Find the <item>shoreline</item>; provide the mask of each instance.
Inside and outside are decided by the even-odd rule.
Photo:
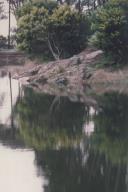
[[[110,91],[115,91],[128,93],[128,66],[121,69],[115,70],[108,68],[97,68],[97,63],[100,62],[102,55],[103,57],[103,51],[99,50],[86,49],[86,50],[77,55],[74,56],[68,59],[59,60],[41,64],[37,61],[31,61],[26,59],[25,65],[19,65],[0,66],[0,73],[4,72],[11,72],[13,78],[19,80],[22,84],[33,88],[37,91],[42,92],[61,95],[62,93],[65,95],[73,93],[73,95],[84,95],[89,92],[100,94]]]

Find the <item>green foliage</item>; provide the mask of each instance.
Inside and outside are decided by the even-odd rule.
[[[23,50],[25,50],[30,53],[36,53],[41,52],[46,54],[48,49],[46,41],[46,35],[47,37],[46,30],[46,23],[48,16],[48,11],[42,7],[43,8],[37,8],[36,6],[32,6],[32,7],[24,7],[20,14],[22,15],[23,14],[18,20],[18,26],[17,37],[18,47]],[[25,12],[28,11],[28,13]]]
[[[41,0],[37,1],[33,1],[33,5],[37,6],[39,8],[43,7],[49,11],[49,13],[52,13],[55,8],[57,8],[57,6],[58,6],[56,1],[50,0],[46,1]]]
[[[57,3],[56,2],[51,0],[52,1],[43,2],[45,1],[33,1],[33,3],[29,2],[25,3],[24,4],[21,8],[17,9],[17,19],[28,14],[31,14],[31,12],[34,6],[35,7],[39,9],[43,7],[43,8],[47,9],[49,13],[52,13],[53,9],[55,9],[57,7]]]
[[[83,50],[86,46],[89,24],[87,19],[84,14],[79,14],[78,11],[73,10],[68,6],[63,6],[57,7],[57,3],[49,2],[45,4],[43,3],[25,4],[22,8],[18,10],[17,15],[18,24],[17,39],[18,47],[21,49],[26,51],[30,53],[41,53],[44,55],[48,55],[55,58],[59,57],[68,57],[73,55]]]
[[[62,58],[63,57],[69,57],[73,55],[78,53],[86,47],[87,42],[87,38],[89,26],[87,19],[84,14],[80,14],[76,11],[70,10],[72,9],[68,6],[62,6],[58,9],[54,10],[54,11],[49,20],[48,27],[49,34],[49,38],[53,45],[53,47],[54,51],[56,47],[57,47]]]
[[[97,40],[95,37],[93,40],[98,47],[104,50],[106,54],[112,55],[115,61],[118,62],[122,62],[126,63],[128,59],[128,53],[127,55],[128,49],[128,2],[127,0],[112,0],[103,7],[105,8],[98,9],[94,16],[92,27],[95,32],[96,30],[96,34]]]
[[[115,70],[121,67],[120,63],[119,66],[117,63],[115,67],[115,62],[112,56],[113,55],[104,55],[104,54],[100,57],[100,61],[99,59],[95,64],[95,68],[97,69],[102,68],[106,68],[110,67],[111,69],[112,71],[112,69]]]

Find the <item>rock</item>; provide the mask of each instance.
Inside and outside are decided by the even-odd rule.
[[[50,62],[44,65],[36,65],[36,66],[32,68],[27,68],[30,69],[25,71],[27,72],[23,72],[17,77],[20,79],[27,77],[27,83],[31,83],[30,84],[34,83],[38,85],[44,85],[51,84],[51,85],[55,84],[62,87],[60,88],[62,88],[67,85],[66,89],[69,85],[73,85],[74,87],[74,84],[79,85],[80,83],[82,84],[85,80],[85,85],[87,81],[86,80],[90,81],[92,78],[94,74],[96,69],[95,67],[95,63],[96,63],[100,60],[99,56],[103,53],[99,50],[95,51],[91,51],[85,50],[85,51],[78,55],[74,55],[72,58],[64,59],[57,61]]]
[[[86,58],[82,55],[80,55],[81,62],[82,61]]]
[[[37,79],[36,80],[37,83],[46,84],[47,82],[47,78],[46,78],[42,76],[43,77],[40,77]]]
[[[34,70],[30,72],[29,75],[33,76],[37,74],[38,72],[38,70]]]
[[[40,64],[39,66],[37,66],[24,73],[23,75],[32,76],[37,75],[39,71],[41,68]]]
[[[77,65],[81,64],[81,58],[80,57],[75,55],[76,56],[73,56],[70,60],[70,61],[72,65]]]
[[[63,77],[57,77],[59,78],[55,79],[56,84],[61,85],[67,85],[68,81],[67,78]]]
[[[83,71],[83,74],[82,79],[87,79],[91,78],[95,71],[95,69],[91,67],[87,66],[86,67]]]
[[[38,71],[39,70],[34,69],[29,71],[24,72],[18,76],[18,79],[26,77],[29,77],[37,75]]]
[[[92,75],[93,74],[89,73],[86,75],[86,79],[89,79]]]
[[[31,85],[36,84],[43,84],[43,85],[47,83],[47,78],[43,76],[38,76],[40,77],[36,76],[37,77],[33,76],[35,77],[28,78],[27,83],[28,81]]]
[[[86,59],[90,60],[94,60],[95,59],[103,54],[103,51],[101,50],[97,50],[92,52],[88,54],[87,53]]]

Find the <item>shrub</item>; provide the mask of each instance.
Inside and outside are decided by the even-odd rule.
[[[118,62],[125,62],[125,64],[128,60],[128,1],[126,0],[112,0],[106,4],[103,8],[97,10],[96,15],[95,13],[95,17],[92,27],[96,32],[97,41],[95,38],[95,42],[98,47],[104,50],[106,54],[111,55],[112,55],[115,61]]]
[[[52,47],[54,48],[52,49],[58,48],[59,52],[61,55],[61,57],[69,57],[73,55],[78,53],[86,47],[87,43],[87,38],[89,31],[89,24],[86,16],[82,14],[79,14],[78,11],[72,10],[71,9],[69,6],[62,6],[57,9],[55,9],[49,20],[48,27],[49,35],[49,39],[55,42],[51,42],[56,45]]]
[[[46,22],[48,18],[48,12],[46,9],[42,8],[38,8],[34,6],[33,6],[29,12],[23,16],[18,19],[18,23],[17,38],[18,47],[22,50],[26,51],[30,53],[34,53],[43,52],[47,51],[48,47],[47,48],[46,37]]]
[[[26,51],[30,53],[41,53],[45,55],[54,56],[54,58],[60,57],[62,58],[69,57],[79,52],[86,47],[87,42],[87,38],[89,26],[87,18],[83,14],[79,14],[78,11],[72,10],[69,6],[65,6],[55,7],[52,3],[52,6],[47,6],[36,4],[26,4],[18,11],[17,16],[18,22],[17,39],[18,47],[21,49]]]
[[[50,52],[48,48],[47,39],[47,25],[48,19],[50,15],[57,6],[57,3],[52,1],[47,1],[46,3],[42,2],[26,3],[19,9],[17,11],[17,22],[18,26],[16,38],[17,40],[18,48],[28,53],[30,53],[36,55],[36,54],[41,55],[46,58],[46,57],[50,57]]]

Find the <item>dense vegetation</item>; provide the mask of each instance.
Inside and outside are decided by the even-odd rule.
[[[87,38],[88,30],[88,23],[87,19],[84,14],[79,14],[77,10],[73,10],[68,6],[63,6],[57,7],[57,3],[51,2],[47,4],[27,4],[19,11],[18,16],[18,29],[17,38],[19,46],[22,50],[25,50],[31,53],[42,53],[46,55],[52,56],[56,59],[64,57],[69,57],[74,54],[78,53],[86,47]]]
[[[96,12],[94,22],[93,27],[95,31],[96,40],[95,42],[97,46],[105,51],[105,53],[112,56],[116,62],[122,62],[126,63],[128,59],[128,53],[127,55],[128,49],[128,5],[128,1],[126,0],[112,0],[103,7],[105,8],[100,9]]]
[[[97,47],[103,50],[106,56],[111,56],[115,63],[127,63],[128,59],[127,50],[128,52],[128,0],[81,0],[77,1],[67,0],[48,1],[38,0],[27,1],[21,0],[12,0],[11,3],[11,8],[16,16],[18,24],[17,39],[18,47],[23,50],[29,53],[40,54],[44,57],[47,56],[47,57],[56,59],[69,57],[73,55],[78,53],[86,48],[89,39],[92,44]]]
[[[110,0],[55,0],[57,1],[53,1],[55,2],[59,5],[63,5],[66,4],[70,6],[74,5],[72,6],[76,7],[74,8],[80,11],[81,13],[85,8],[86,6],[86,11],[87,9],[90,13],[93,10],[97,9],[97,7],[101,7],[102,6],[107,2]],[[24,0],[10,0],[11,8],[11,9],[15,15],[17,11],[17,9],[18,9],[24,5],[24,3],[28,2],[35,3],[47,3],[47,1],[41,0],[26,0],[28,1]],[[6,1],[9,2],[9,0]]]

